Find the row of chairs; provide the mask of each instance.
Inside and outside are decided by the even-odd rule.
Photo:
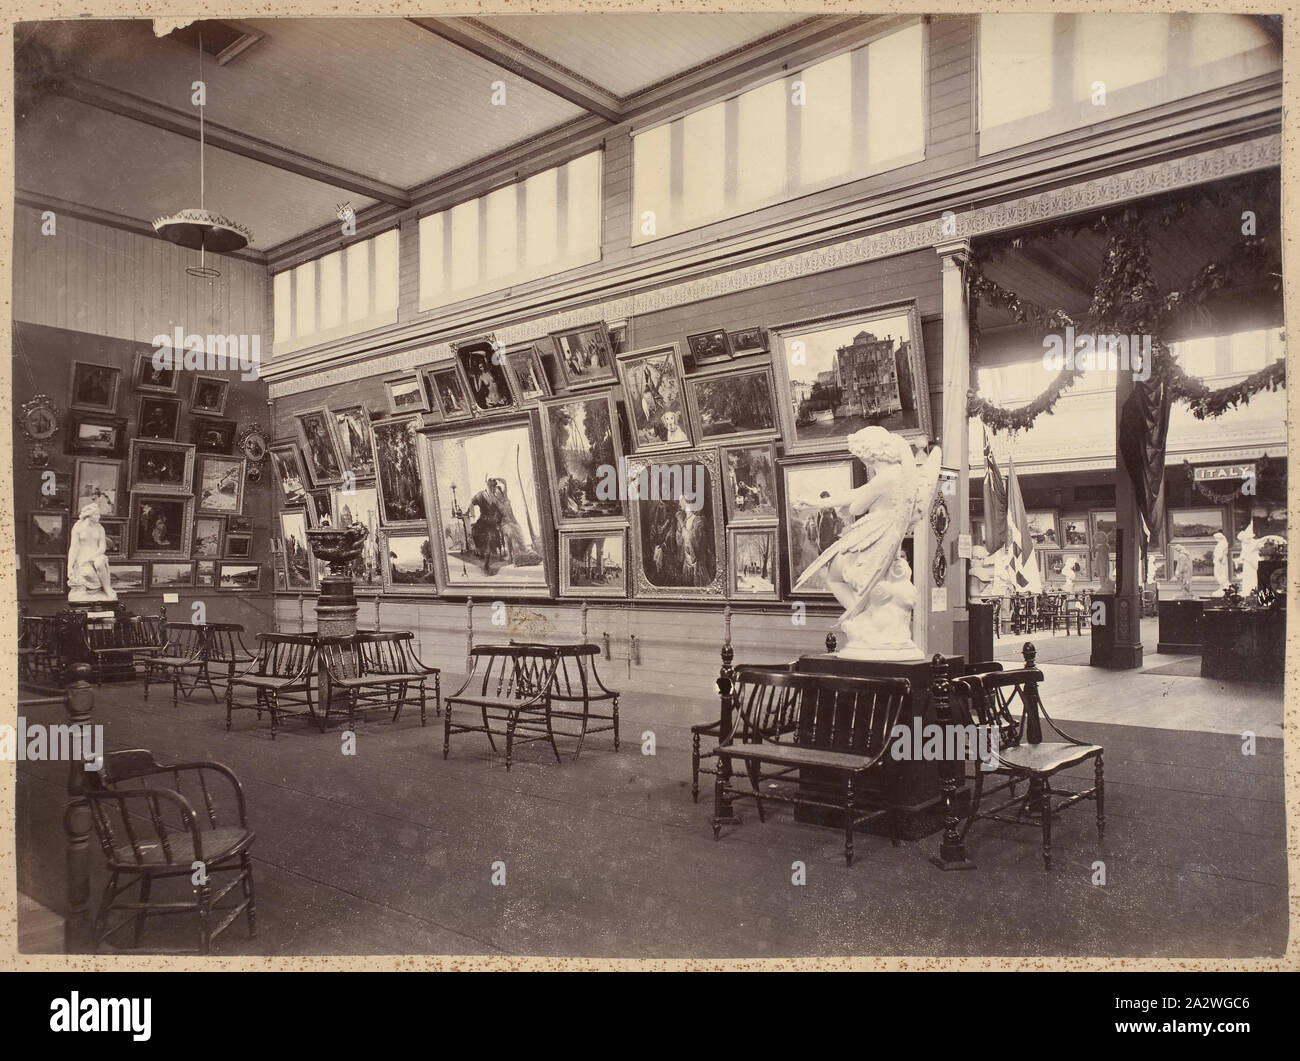
[[[1016,636],[1041,631],[1049,631],[1054,635],[1058,629],[1063,629],[1068,637],[1072,631],[1082,636],[1091,611],[1091,594],[1086,592],[1074,594],[1018,594],[985,598],[983,602],[995,604],[993,620],[995,636],[1001,637],[1004,631]]]

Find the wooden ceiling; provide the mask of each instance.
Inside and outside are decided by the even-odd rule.
[[[772,49],[814,19],[796,14],[602,14],[433,19],[266,19],[235,23],[262,37],[223,66],[204,55],[207,207],[246,223],[254,233],[253,249],[264,251],[333,222],[338,203],[349,202],[358,211],[375,202],[409,206],[411,190],[589,115],[616,122],[641,93],[719,60],[759,48]],[[198,202],[198,115],[190,97],[200,69],[198,50],[171,37],[157,37],[149,20],[22,23],[16,38],[19,75],[16,170],[19,197],[60,200],[144,223]],[[492,105],[493,82],[505,82],[506,106]]]

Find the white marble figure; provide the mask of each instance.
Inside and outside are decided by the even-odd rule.
[[[1009,544],[1005,544],[994,553],[991,558],[994,566],[993,595],[1007,597],[1013,595],[1016,591],[1011,553]]]
[[[1063,592],[1066,594],[1072,594],[1076,592],[1076,588],[1075,583],[1081,571],[1080,565],[1076,559],[1068,558],[1064,568],[1064,577]]]
[[[1174,544],[1171,549],[1171,554],[1175,564],[1174,579],[1179,584],[1181,596],[1185,598],[1193,597],[1191,586],[1193,571],[1193,562],[1189,550],[1181,544]]]
[[[1224,595],[1231,584],[1231,566],[1229,558],[1229,544],[1225,535],[1221,532],[1215,532],[1214,537],[1215,545],[1213,553],[1213,561],[1214,577],[1218,587],[1217,595]]]
[[[69,603],[112,601],[118,598],[112,587],[106,554],[106,535],[99,521],[100,509],[97,502],[89,501],[81,508],[78,521],[72,528],[67,562],[69,595]]]
[[[856,521],[806,569],[793,590],[797,592],[820,575],[845,611],[836,625],[845,633],[845,642],[838,654],[847,658],[878,660],[908,660],[925,658],[912,637],[912,612],[917,596],[909,565],[900,550],[903,539],[918,519],[927,516],[937,483],[941,457],[936,447],[920,468],[906,440],[874,424],[850,435],[847,447],[872,473],[866,485],[820,501],[827,507],[847,506]]]
[[[1109,549],[1109,542],[1105,534],[1099,534],[1094,541],[1092,549],[1092,565],[1095,576],[1099,581],[1098,594],[1114,594],[1115,588],[1111,572]]]
[[[1237,540],[1240,545],[1240,557],[1242,568],[1240,593],[1244,597],[1258,590],[1258,565],[1261,554],[1261,547],[1266,544],[1285,545],[1287,539],[1278,535],[1268,535],[1258,539],[1253,532],[1253,521],[1237,534]]]

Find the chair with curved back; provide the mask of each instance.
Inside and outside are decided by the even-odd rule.
[[[162,650],[145,660],[144,699],[148,699],[152,682],[157,678],[172,685],[172,701],[176,702],[178,693],[188,700],[198,685],[206,683],[215,700],[219,699],[206,673],[209,638],[209,626],[205,623],[167,623],[162,626]]]

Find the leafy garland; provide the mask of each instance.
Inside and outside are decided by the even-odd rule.
[[[1285,359],[1233,384],[1214,391],[1186,373],[1161,337],[1166,322],[1187,311],[1204,313],[1204,302],[1229,286],[1265,283],[1277,291],[1281,283],[1280,257],[1274,243],[1258,235],[1244,238],[1226,258],[1206,264],[1183,289],[1160,296],[1150,260],[1149,223],[1165,227],[1187,214],[1193,198],[1164,201],[1140,214],[1130,207],[1115,215],[1084,221],[1072,219],[1034,234],[1034,239],[1052,239],[1062,234],[1090,230],[1110,233],[1090,305],[1081,322],[1060,309],[1046,310],[1002,287],[983,274],[982,263],[988,256],[1024,246],[1022,235],[994,241],[968,263],[967,283],[970,312],[972,370],[978,366],[978,309],[981,301],[1009,312],[1018,323],[1033,325],[1042,335],[1072,325],[1084,334],[1152,335],[1153,375],[1165,379],[1173,398],[1185,402],[1198,419],[1221,416],[1228,409],[1247,404],[1252,394],[1285,386]],[[1026,405],[1008,410],[979,395],[976,371],[972,371],[966,411],[996,432],[1028,430],[1042,413],[1052,414],[1057,400],[1086,371],[1067,364],[1042,393]],[[1215,202],[1218,192],[1202,196]]]

